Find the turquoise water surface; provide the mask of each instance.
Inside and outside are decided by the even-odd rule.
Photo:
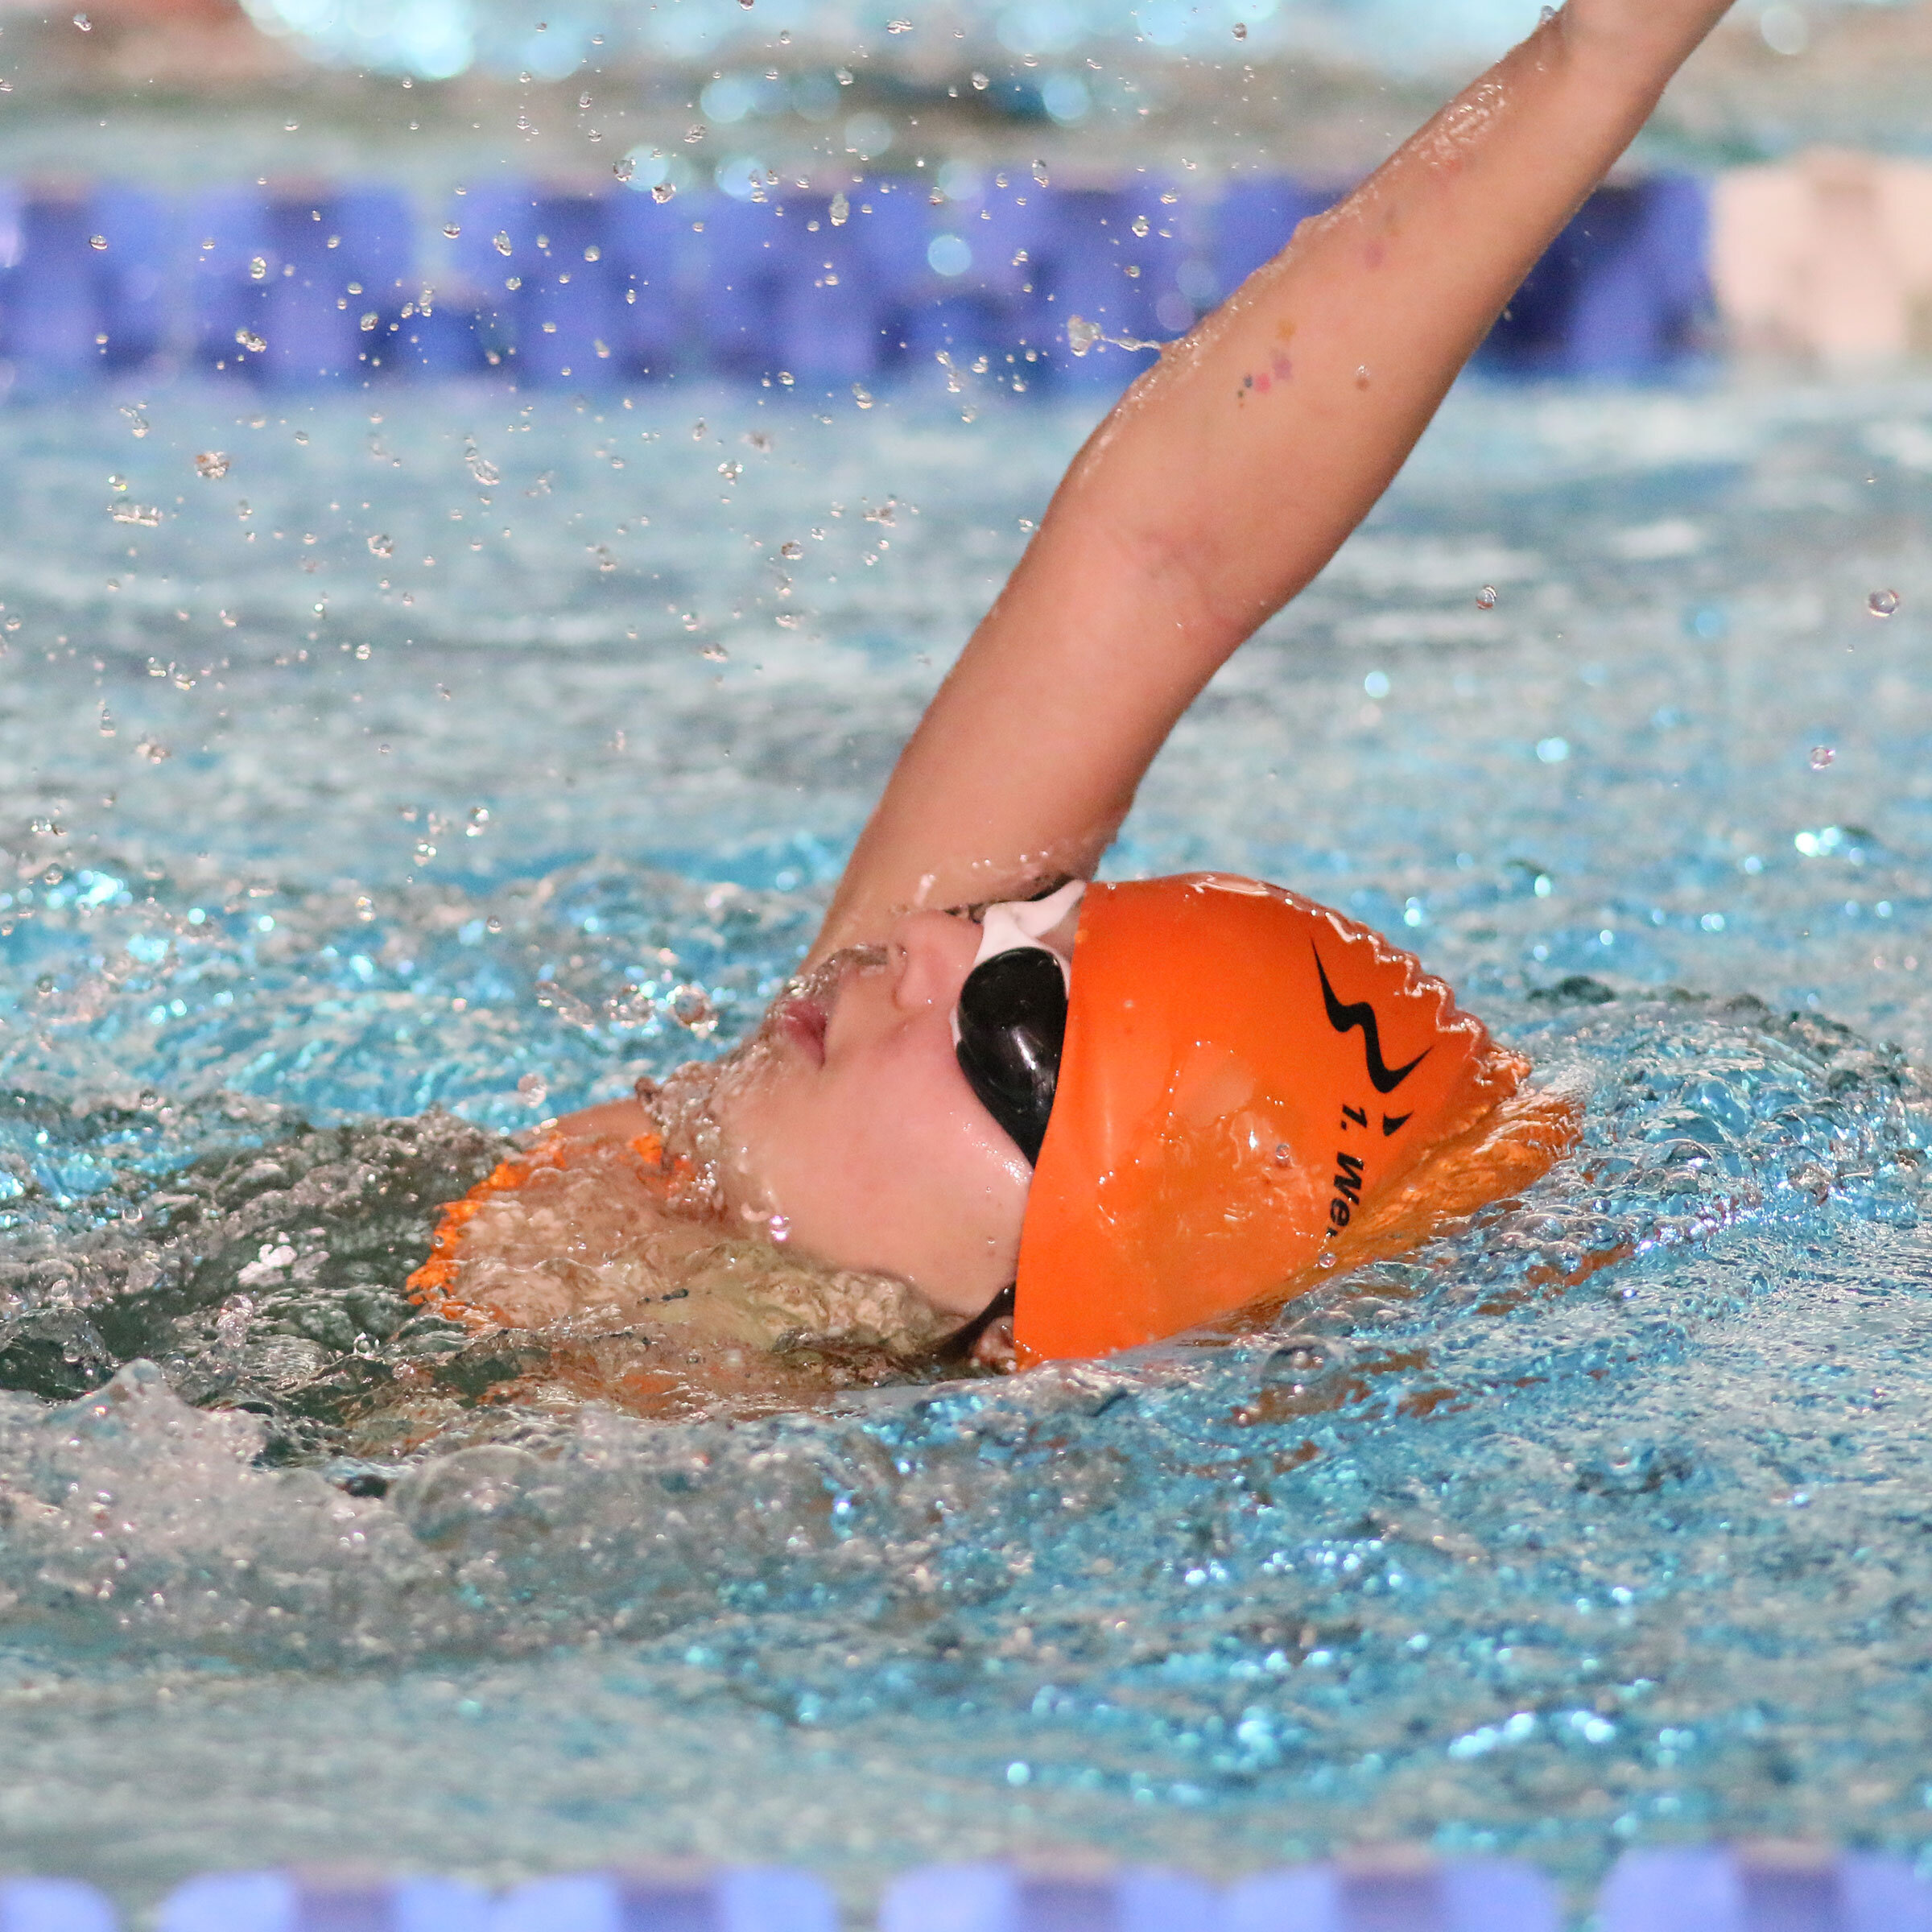
[[[878,1388],[813,1414],[654,1426],[591,1406],[493,1406],[499,1368],[399,1297],[431,1217],[523,1125],[735,1038],[797,957],[896,746],[1017,551],[1091,414],[909,392],[873,407],[661,389],[592,402],[464,391],[260,406],[205,390],[1,415],[0,962],[0,1814],[10,1864],[89,1876],[138,1903],[194,1869],[327,1858],[509,1878],[663,1851],[811,1864],[860,1907],[906,1863],[1071,1843],[1225,1872],[1390,1837],[1526,1854],[1584,1892],[1624,1844],[1738,1831],[1815,1835],[1916,1852],[1932,1839],[1932,1245],[1922,1225],[1932,976],[1932,386],[1739,381],[1697,392],[1459,392],[1390,499],[1319,584],[1217,680],[1164,754],[1109,867],[1117,876],[1210,864],[1277,877],[1397,934],[1587,1109],[1579,1158],[1410,1261],[1340,1283],[1249,1342],[989,1382]],[[365,1426],[400,1376],[444,1393],[448,1426],[409,1448]]]

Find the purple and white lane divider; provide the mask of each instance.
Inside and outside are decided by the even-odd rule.
[[[991,1863],[918,1868],[888,1885],[877,1915],[877,1932],[1560,1932],[1565,1913],[1554,1885],[1532,1865],[1501,1860],[1439,1860],[1397,1851],[1251,1875],[1221,1887],[1182,1872],[1150,1867],[1027,1866]],[[660,1864],[530,1880],[496,1897],[467,1882],[430,1877],[390,1878],[339,1868],[213,1874],[188,1880],[163,1901],[154,1921],[157,1932],[839,1932],[842,1918],[827,1885],[811,1872],[786,1868]],[[1932,1886],[1903,1858],[1768,1843],[1629,1852],[1608,1876],[1594,1905],[1599,1932],[1932,1932]],[[97,1890],[70,1879],[0,1878],[0,1932],[121,1932],[120,1915]]]

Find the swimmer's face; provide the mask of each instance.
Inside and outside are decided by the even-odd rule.
[[[884,946],[840,953],[772,1007],[755,1039],[719,1083],[712,1110],[738,1158],[729,1191],[745,1209],[781,1216],[788,1243],[835,1265],[884,1271],[910,1282],[935,1307],[967,1319],[1013,1279],[1031,1170],[1023,1156],[979,1102],[957,1065],[950,1018],[979,943],[980,927],[959,915],[923,912],[902,919]]]

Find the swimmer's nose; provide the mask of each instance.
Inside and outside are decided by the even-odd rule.
[[[979,947],[979,927],[966,919],[943,913],[924,912],[906,915],[894,926],[888,942],[894,974],[894,1004],[908,1011],[940,1005],[951,1009]]]

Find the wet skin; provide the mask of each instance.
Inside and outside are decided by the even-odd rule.
[[[761,1031],[767,1051],[749,1054],[721,1083],[713,1110],[744,1160],[735,1187],[747,1208],[775,1215],[771,1231],[832,1264],[881,1270],[908,1281],[937,1307],[966,1318],[976,1314],[1013,1278],[1031,1168],[975,1096],[957,1065],[950,1019],[980,940],[979,926],[959,916],[927,911],[898,920],[883,946],[841,955],[831,983],[777,1001]]]
[[[907,1282],[936,1308],[969,1319],[1013,1279],[1031,1171],[1024,1157],[980,1104],[958,1067],[950,1019],[980,942],[980,926],[960,914],[922,911],[896,921],[882,947],[848,949],[773,1005],[753,1040],[731,1057],[712,1098],[712,1111],[733,1154],[723,1184],[729,1209],[780,1239],[832,1265],[885,1272]],[[572,1133],[630,1134],[650,1124],[633,1102],[573,1115],[560,1125]],[[1071,951],[1071,922],[1049,938],[1064,952]]]

